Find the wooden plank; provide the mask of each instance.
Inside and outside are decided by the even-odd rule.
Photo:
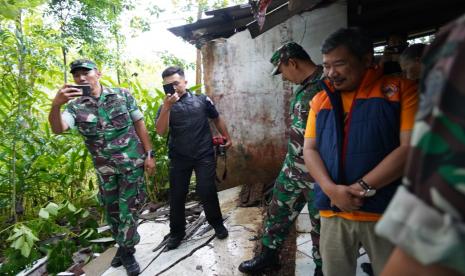
[[[84,271],[86,275],[102,275],[111,265],[111,261],[116,253],[117,249],[116,247],[112,247],[107,250],[98,257],[90,262],[86,265],[83,268],[83,272]]]

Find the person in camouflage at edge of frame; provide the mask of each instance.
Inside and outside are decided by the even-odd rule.
[[[319,83],[323,71],[321,66],[315,65],[302,47],[294,42],[289,42],[280,47],[273,55],[270,61],[275,66],[272,75],[282,74],[283,79],[299,85],[294,91],[290,104],[290,114],[291,122],[287,153],[282,168],[273,188],[272,200],[268,210],[268,216],[264,224],[265,228],[262,239],[263,251],[261,255],[241,263],[239,270],[245,273],[258,273],[270,268],[275,269],[279,268],[278,252],[296,218],[307,202],[312,227],[311,236],[313,244],[312,255],[316,266],[315,275],[321,275],[322,262],[319,252],[319,214],[313,203],[313,181],[306,168],[303,156],[304,133],[309,110],[309,103],[315,94],[321,90]]]
[[[426,51],[423,58],[423,71],[420,83],[420,89],[424,97],[417,115],[411,142],[411,149],[406,174],[402,183],[382,219],[377,225],[376,230],[378,234],[388,239],[397,246],[385,267],[382,275],[465,275],[465,121],[465,85],[463,74],[465,67],[465,14],[457,20],[440,29],[434,41]]]
[[[99,184],[99,198],[105,209],[106,222],[111,226],[112,234],[119,246],[111,265],[115,267],[123,265],[129,275],[138,275],[140,268],[133,255],[135,251],[134,246],[141,240],[137,232],[137,221],[136,214],[139,204],[145,200],[144,176],[144,168],[148,174],[153,174],[155,166],[151,142],[141,112],[138,108],[135,100],[128,90],[124,89],[103,87],[99,81],[101,74],[93,61],[81,59],[75,61],[70,64],[72,76],[76,84],[90,86],[90,95],[83,95],[84,91],[67,83],[58,91],[52,103],[49,119],[53,132],[58,134],[70,129],[76,128],[83,137],[87,148],[91,154],[98,178]],[[63,113],[61,113],[61,106],[68,103]]]

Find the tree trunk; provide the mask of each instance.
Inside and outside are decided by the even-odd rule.
[[[67,51],[65,47],[64,46],[60,47],[62,48],[63,62],[63,69],[64,79],[64,83],[67,83],[68,82],[67,77]]]
[[[15,33],[17,42],[18,60],[18,67],[17,98],[17,110],[14,129],[12,144],[11,149],[12,147],[11,172],[10,178],[12,189],[12,196],[11,213],[13,217],[15,224],[18,220],[17,211],[17,203],[16,174],[16,168],[17,146],[18,135],[20,120],[22,109],[22,95],[21,95],[26,88],[25,85],[25,80],[24,57],[25,53],[23,39],[22,12],[22,10],[19,10],[18,18],[17,18],[15,23],[16,31]]]
[[[119,37],[117,31],[115,31],[115,37],[117,49],[116,55],[117,53],[117,64],[116,68],[117,80],[119,87],[121,84],[121,70],[120,53],[120,44]]]
[[[121,51],[120,38],[118,34],[118,27],[117,29],[116,24],[115,22],[112,28],[114,30],[112,31],[115,38],[116,43],[116,47],[117,61],[116,68],[117,80],[119,87],[121,84],[121,60],[120,62]],[[117,7],[113,6],[113,12],[116,18],[117,13],[116,8]]]
[[[202,82],[202,65],[201,50],[199,49],[197,49],[196,58],[196,85],[200,85]],[[202,16],[202,6],[199,2],[198,10],[198,14],[197,19],[200,20]]]

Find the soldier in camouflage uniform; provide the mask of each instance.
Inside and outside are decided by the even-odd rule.
[[[313,206],[313,180],[306,169],[303,154],[304,133],[309,110],[309,103],[315,94],[321,90],[319,83],[322,73],[322,67],[315,65],[302,47],[296,43],[292,42],[285,44],[275,51],[270,61],[275,67],[273,75],[282,74],[283,79],[300,85],[294,91],[290,106],[290,112],[291,122],[287,153],[282,168],[273,188],[272,202],[268,209],[268,216],[265,222],[264,234],[262,238],[263,250],[262,254],[250,260],[242,262],[238,269],[245,273],[257,273],[266,269],[279,267],[277,252],[288,234],[290,228],[307,202],[312,227],[311,234],[313,244],[312,255],[316,266],[315,275],[321,275],[322,264],[319,252],[319,230],[320,226],[318,210]]]
[[[423,71],[420,83],[420,89],[423,95],[413,132],[407,173],[403,180],[404,186],[400,187],[376,229],[377,233],[397,245],[381,275],[465,275],[465,122],[465,84],[463,80],[463,73],[465,69],[465,16],[462,17],[440,30],[435,40],[425,53],[423,59]]]
[[[91,89],[91,95],[83,95],[84,90],[66,84],[58,92],[53,101],[49,119],[53,132],[58,134],[69,129],[76,128],[83,137],[87,148],[91,154],[98,178],[99,184],[99,197],[105,208],[105,215],[107,222],[111,227],[113,236],[119,247],[116,255],[112,262],[112,266],[124,265],[129,275],[137,275],[140,269],[133,255],[135,246],[140,238],[137,232],[137,222],[136,213],[138,205],[145,199],[144,182],[144,168],[150,174],[154,172],[155,164],[150,139],[143,120],[143,116],[131,94],[125,89],[103,87],[99,82],[101,74],[92,60],[76,60],[70,65],[74,80],[79,85],[88,85]],[[62,105],[69,103],[62,114],[60,110]]]

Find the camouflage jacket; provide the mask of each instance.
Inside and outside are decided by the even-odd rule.
[[[462,17],[443,28],[438,32],[434,41],[426,50],[423,57],[423,71],[420,84],[420,90],[423,95],[411,139],[411,149],[406,174],[403,180],[405,186],[399,187],[387,210],[376,226],[377,234],[387,239],[424,265],[438,264],[453,269],[465,275],[465,131],[465,84],[463,80],[463,70],[465,70],[465,16]]]
[[[465,69],[465,15],[460,19],[444,27],[437,35],[434,41],[425,53],[423,60],[424,69],[420,88],[423,94],[412,137],[412,150],[409,160],[409,164],[406,177],[404,181],[412,192],[425,202],[442,213],[447,213],[463,223],[465,218],[465,88],[463,73]]]
[[[319,81],[321,78],[323,71],[322,67],[318,66],[315,72],[302,84],[295,89],[290,102],[290,117],[291,121],[289,138],[288,143],[288,152],[285,161],[291,171],[286,174],[299,175],[303,173],[308,174],[303,157],[304,134],[310,108],[310,101],[318,92],[322,90]],[[291,170],[297,170],[294,172]]]
[[[133,122],[142,119],[142,115],[137,106],[134,97],[125,89],[103,87],[101,95],[98,99],[90,96],[84,96],[78,98],[67,105],[63,114],[63,118],[72,129],[75,125],[80,134],[84,136],[85,144],[92,156],[95,168],[99,174],[109,175],[127,172],[144,164],[144,151],[140,140],[135,130]]]

